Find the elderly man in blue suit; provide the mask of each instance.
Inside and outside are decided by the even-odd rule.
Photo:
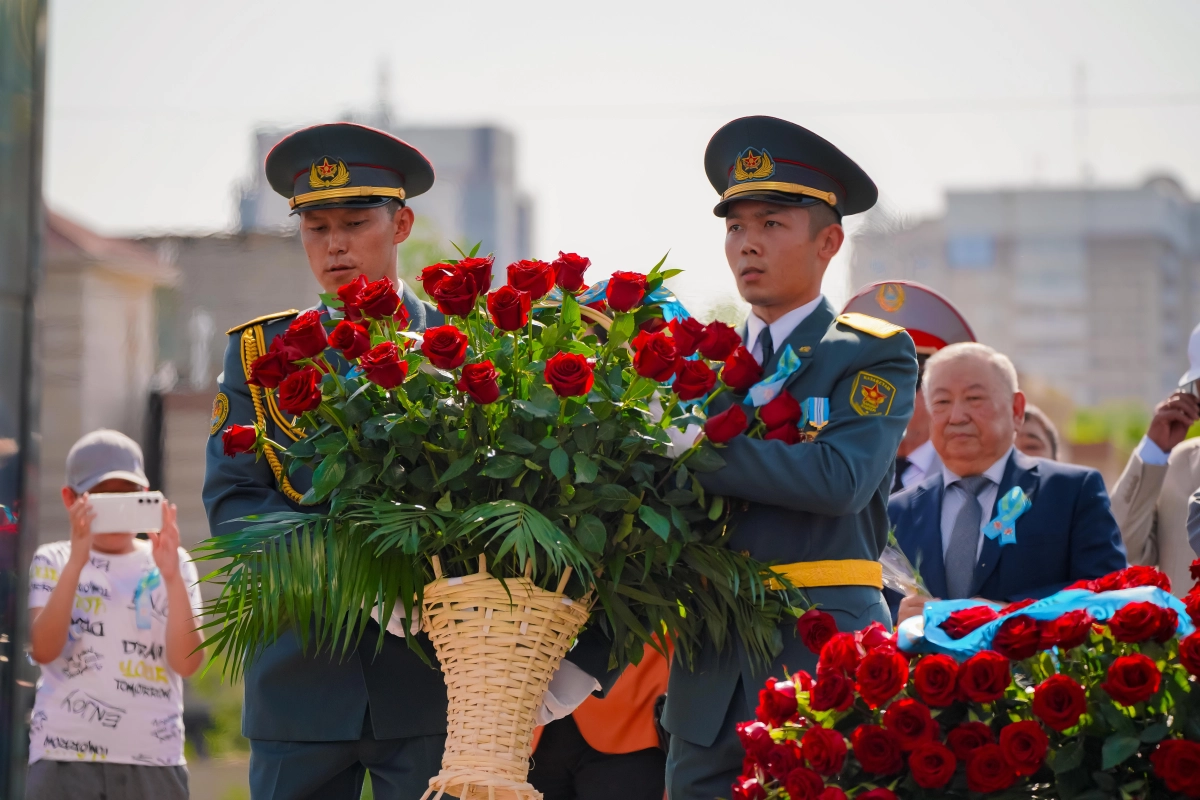
[[[978,597],[998,603],[1045,597],[1077,580],[1095,578],[1126,567],[1126,555],[1101,476],[1094,470],[1025,456],[1014,448],[1014,435],[1024,417],[1026,401],[1017,387],[1017,374],[1009,358],[985,345],[961,342],[938,351],[926,364],[923,386],[931,417],[931,435],[943,468],[889,499],[889,517],[902,550],[919,569],[933,598],[948,599]],[[1032,505],[1015,520],[1015,542],[1002,545],[1001,538],[985,535],[984,528],[997,516],[999,502],[1018,486]],[[931,597],[915,594],[898,601],[898,621],[919,614]]]

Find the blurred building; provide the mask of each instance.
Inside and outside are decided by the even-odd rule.
[[[878,216],[870,217],[855,242],[850,274],[853,287],[891,278],[917,280],[946,294],[966,315],[980,340],[1010,355],[1023,377],[1061,390],[1078,406],[1093,406],[1120,399],[1155,404],[1174,386],[1187,365],[1186,344],[1191,329],[1200,318],[1200,207],[1173,178],[1157,177],[1136,188],[1025,189],[947,192],[944,217],[900,225]]]

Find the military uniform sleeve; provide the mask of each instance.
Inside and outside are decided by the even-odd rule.
[[[203,491],[203,500],[213,536],[236,532],[239,528],[234,521],[252,514],[300,510],[299,506],[290,502],[277,487],[274,474],[265,458],[256,459],[253,452],[230,457],[224,456],[221,432],[231,424],[255,425],[257,417],[241,360],[240,333],[234,332],[230,336],[224,359],[224,368],[218,387],[219,391],[214,407],[212,424],[206,450],[206,467]]]
[[[814,441],[794,445],[739,436],[718,451],[727,464],[719,470],[699,475],[702,485],[710,492],[753,502],[837,517],[862,510],[881,485],[893,464],[896,451],[912,413],[917,373],[914,347],[910,336],[900,335],[882,339],[864,338],[860,355],[837,382],[829,399],[830,419]],[[891,397],[873,410],[861,402],[863,390],[879,379],[892,387]]]

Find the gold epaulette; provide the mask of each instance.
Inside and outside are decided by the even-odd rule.
[[[878,338],[887,338],[905,330],[904,328],[879,318],[855,312],[841,314],[836,318],[837,322],[871,335]]]
[[[296,315],[300,313],[298,309],[290,309],[288,310],[269,314],[255,318],[241,324],[235,326],[226,331],[227,335],[241,331],[251,326],[290,316]]]

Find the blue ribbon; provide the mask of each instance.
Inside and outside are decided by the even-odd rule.
[[[780,353],[775,371],[769,376],[760,381],[750,388],[749,394],[752,404],[756,407],[760,407],[768,403],[779,395],[786,380],[800,368],[801,362],[789,343]]]
[[[149,613],[150,597],[151,592],[162,584],[161,574],[158,568],[154,567],[141,578],[135,590],[134,599],[135,616],[137,628],[141,630],[149,630],[152,626],[152,620]]]
[[[810,423],[814,429],[820,430],[828,423],[829,409],[829,398],[823,398],[811,397],[806,399],[801,403],[802,417],[800,424],[801,428]]]
[[[664,320],[668,323],[677,319],[684,320],[692,317],[673,293],[664,285],[645,296],[643,303],[648,304],[654,304],[659,306],[663,312]],[[604,279],[595,283],[575,298],[580,305],[588,305],[604,298],[609,280]],[[556,287],[546,297],[547,301],[561,303],[563,295],[560,288]]]
[[[1014,487],[998,502],[998,515],[985,526],[984,535],[990,539],[1000,538],[999,545],[1004,546],[1016,543],[1015,528],[1015,521],[1033,505],[1024,492],[1020,487]]]

